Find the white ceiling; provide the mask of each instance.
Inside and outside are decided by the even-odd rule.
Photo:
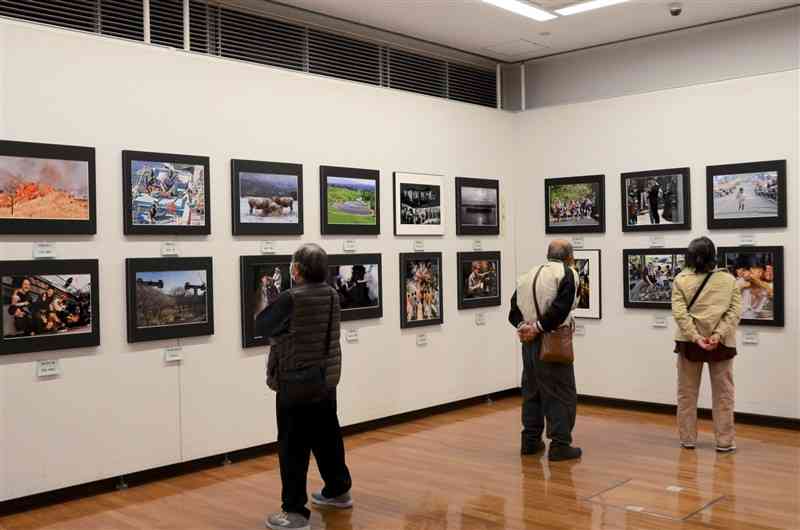
[[[581,48],[755,13],[796,4],[798,0],[683,0],[683,14],[677,17],[670,16],[668,7],[672,0],[636,0],[610,7],[544,22],[537,22],[494,7],[479,0],[280,0],[280,3],[345,19],[500,60],[512,62]],[[538,0],[535,4],[550,10],[577,3],[582,0]]]

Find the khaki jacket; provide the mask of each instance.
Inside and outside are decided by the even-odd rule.
[[[716,270],[706,285],[690,311],[687,307],[707,275],[702,273],[698,274],[691,269],[685,269],[674,280],[672,294],[672,314],[678,326],[675,341],[691,342],[714,335],[719,336],[721,344],[732,348],[736,348],[736,332],[742,313],[741,292],[737,287],[734,277],[724,270]]]

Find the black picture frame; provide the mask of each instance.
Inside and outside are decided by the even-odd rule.
[[[497,306],[502,305],[502,268],[501,253],[498,251],[484,251],[480,252],[461,252],[457,253],[457,276],[458,286],[457,290],[459,310]],[[488,280],[493,278],[496,288],[496,295],[484,296],[472,299],[467,297],[467,284],[469,277],[465,269],[465,265],[471,266],[473,262],[479,262],[482,261],[495,262],[495,269],[492,274],[489,270]]]
[[[443,281],[443,264],[441,252],[420,252],[416,253],[399,253],[399,282],[400,304],[400,319],[401,329],[438,325],[442,325],[444,321],[443,314],[444,310]],[[407,312],[407,300],[406,271],[409,264],[414,261],[431,261],[438,264],[438,277],[435,277],[437,287],[436,300],[438,303],[438,311],[435,318],[419,319],[409,319]]]
[[[255,327],[255,316],[267,306],[269,302],[260,297],[256,292],[258,288],[256,284],[258,280],[256,273],[258,269],[279,268],[281,273],[280,286],[274,290],[272,296],[277,297],[281,291],[292,287],[291,272],[290,268],[293,255],[253,255],[251,256],[240,256],[240,289],[242,344],[244,348],[260,346],[265,346],[269,344],[268,338],[259,336]]]
[[[741,287],[743,311],[740,325],[753,326],[784,327],[785,323],[784,305],[785,301],[785,291],[784,246],[739,246],[737,247],[718,247],[717,252],[719,266],[727,270],[739,281],[736,263],[728,263],[726,257],[731,254],[743,255],[770,254],[772,258],[773,276],[773,292],[772,307],[773,315],[772,320],[748,317],[748,288]]]
[[[0,314],[0,355],[25,353],[100,346],[100,309],[99,264],[98,259],[77,259],[75,260],[34,260],[0,261],[0,298],[2,302],[2,314]],[[6,330],[17,329],[11,303],[13,294],[17,287],[12,278],[26,277],[31,285],[30,292],[37,297],[29,307],[33,308],[46,288],[53,287],[56,295],[66,299],[64,303],[64,311],[79,318],[85,318],[81,315],[80,300],[69,286],[74,285],[72,278],[77,275],[88,275],[90,283],[89,313],[91,328],[91,332],[68,332],[69,325],[65,323],[63,316],[55,315],[65,328],[60,331],[29,336],[7,337]],[[45,280],[42,276],[60,277],[58,284]],[[30,327],[34,326],[33,316],[30,309],[24,309],[30,316]],[[70,275],[66,280],[62,277]]]
[[[127,322],[127,339],[129,343],[187,337],[213,335],[214,331],[213,274],[212,257],[174,257],[169,258],[126,258]],[[205,289],[194,289],[194,297],[197,297],[198,290],[203,290],[205,298],[206,316],[205,322],[145,327],[137,327],[137,311],[140,296],[138,292],[139,287],[136,275],[142,273],[197,271],[203,270],[205,274]],[[166,289],[162,280],[159,284],[150,284],[143,287],[153,287],[157,289]]]
[[[500,204],[499,180],[491,179],[484,179],[460,177],[455,177],[456,215],[456,231],[457,235],[500,235],[500,230],[501,217]],[[474,188],[490,190],[494,190],[495,194],[494,212],[495,222],[493,225],[490,223],[485,225],[475,224],[468,224],[467,213],[469,206],[464,204],[463,188]],[[481,209],[486,207],[478,206]]]
[[[692,225],[691,206],[690,169],[689,167],[621,173],[621,219],[623,232],[634,232],[690,230]],[[638,224],[632,224],[628,222],[631,215],[628,209],[629,205],[628,198],[628,180],[639,179],[645,180],[668,177],[677,175],[680,179],[680,189],[676,194],[677,209],[680,209],[682,203],[684,213],[682,222],[678,223]],[[667,217],[659,211],[659,219]],[[645,200],[643,194],[639,203]],[[637,213],[637,218],[643,214]],[[644,190],[639,193],[644,194]],[[671,206],[671,210],[676,208]]]
[[[383,281],[382,258],[381,254],[343,254],[341,255],[329,255],[328,260],[329,271],[328,278],[328,284],[340,293],[341,315],[341,321],[347,321],[382,318],[383,314],[383,292],[382,287]],[[377,288],[377,306],[360,308],[347,308],[348,304],[346,298],[342,295],[342,291],[335,283],[331,275],[332,267],[338,267],[356,265],[362,265],[365,264],[376,265],[378,273]]]
[[[579,275],[579,304],[573,313],[575,318],[597,320],[602,320],[602,253],[600,249],[574,249],[575,268]],[[589,297],[590,303],[588,308],[581,308],[581,302],[583,282],[582,273],[578,265],[581,260],[587,260],[589,263]],[[596,299],[596,312],[593,303]]]
[[[654,293],[650,296],[661,300],[631,301],[632,292],[629,265],[630,257],[640,256],[644,262],[647,256],[671,256],[673,261],[670,265],[673,279],[685,266],[686,248],[648,248],[646,249],[624,249],[622,265],[624,299],[624,307],[635,309],[671,309],[671,282],[660,289],[651,289]],[[646,280],[639,279],[640,284]],[[682,263],[678,260],[682,257]],[[644,286],[637,288],[640,290]],[[643,262],[640,266],[644,267]]]
[[[709,229],[767,228],[787,226],[787,164],[786,160],[765,161],[706,166],[707,184],[707,225]],[[756,190],[752,190],[751,201],[754,195],[762,195],[757,199],[765,204],[776,202],[776,216],[756,216],[737,218],[718,218],[716,210],[718,202],[726,198],[726,202],[732,202],[736,200],[736,196],[718,197],[714,182],[715,177],[742,175],[754,173],[776,173],[777,190],[766,189],[760,193]]]
[[[209,235],[211,231],[211,212],[210,159],[206,156],[200,156],[125,150],[122,153],[123,220],[123,231],[125,235]],[[133,224],[133,199],[132,184],[133,176],[132,165],[134,161],[155,162],[170,164],[185,164],[203,167],[203,191],[204,225],[141,224]]]
[[[545,233],[550,234],[606,233],[605,182],[605,174],[599,174],[597,175],[591,175],[568,177],[549,178],[545,179]],[[599,212],[597,215],[597,224],[567,226],[560,226],[552,222],[550,204],[551,188],[556,186],[579,185],[585,184],[597,186],[596,199],[593,204],[593,209],[598,206]],[[595,217],[590,214],[590,217]]]
[[[380,213],[380,174],[379,170],[331,166],[320,166],[320,205],[321,235],[379,235],[381,218]],[[374,182],[375,204],[374,210],[375,224],[357,224],[335,223],[329,218],[328,205],[328,178],[341,178],[365,180]]]
[[[304,231],[303,213],[304,209],[303,190],[303,164],[231,159],[231,166],[232,235],[302,235]],[[290,208],[297,209],[296,222],[277,223],[243,222],[241,216],[241,173],[294,176],[297,180],[296,190],[297,198]],[[278,203],[278,207],[285,206]],[[283,195],[280,199],[286,199]]]
[[[38,186],[39,182],[32,183],[13,174],[18,168],[4,168],[4,157],[52,160],[63,162],[85,162],[87,166],[87,177],[88,219],[57,219],[0,217],[0,234],[36,235],[53,234],[96,234],[96,178],[95,147],[88,147],[4,140],[0,140],[0,195],[2,199],[0,207],[12,209],[20,186],[34,184]],[[70,197],[65,199],[73,203],[76,199],[70,191]],[[46,182],[47,185],[57,188],[58,183]],[[61,190],[59,197],[65,197],[67,191]]]

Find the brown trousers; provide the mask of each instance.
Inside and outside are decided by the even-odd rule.
[[[712,392],[712,413],[717,446],[725,447],[733,445],[735,437],[734,414],[734,407],[735,389],[733,379],[733,359],[708,363]],[[677,416],[680,440],[684,443],[696,443],[697,437],[697,407],[699,391],[704,363],[688,361],[684,356],[679,354],[677,358],[678,385],[677,396]]]

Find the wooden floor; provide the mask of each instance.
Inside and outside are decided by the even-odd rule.
[[[679,450],[671,417],[587,406],[580,407],[575,437],[586,453],[580,462],[549,464],[544,457],[519,457],[519,399],[511,398],[347,438],[348,460],[354,479],[355,508],[350,512],[313,511],[312,528],[389,530],[610,529],[649,529],[800,530],[800,437],[797,432],[739,425],[737,454],[716,455],[708,423],[704,421],[697,451]],[[129,489],[1,518],[2,530],[44,529],[161,530],[262,529],[264,514],[279,507],[280,482],[276,456],[269,456]],[[310,487],[318,488],[321,484],[315,468],[310,475]]]

